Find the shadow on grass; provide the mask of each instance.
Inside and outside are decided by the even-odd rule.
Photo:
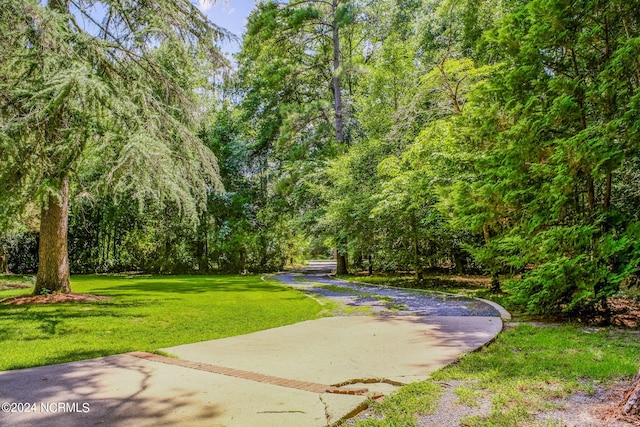
[[[282,287],[262,281],[258,278],[249,279],[245,277],[228,277],[222,278],[218,276],[203,276],[187,277],[175,277],[159,278],[122,279],[91,277],[86,280],[111,282],[112,286],[102,287],[92,285],[90,292],[108,296],[130,296],[135,293],[144,292],[190,294],[213,292],[283,292],[288,290]]]
[[[38,341],[50,339],[67,332],[66,330],[58,331],[59,324],[63,324],[67,327],[75,321],[83,319],[96,319],[103,318],[106,326],[110,320],[117,318],[127,319],[144,318],[145,314],[135,314],[130,311],[120,312],[122,306],[106,305],[99,303],[87,303],[82,305],[76,304],[66,304],[62,306],[4,306],[0,306],[0,324],[6,325],[0,331],[0,342],[17,339],[17,335],[23,335],[18,338],[22,341]],[[11,325],[29,325],[40,333],[32,333],[33,336],[24,336],[25,332],[16,327],[5,327]],[[144,303],[126,305],[129,306],[144,306]]]

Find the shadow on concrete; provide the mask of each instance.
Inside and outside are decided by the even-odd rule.
[[[154,366],[141,363],[130,356],[123,355],[72,363],[0,373],[0,402],[19,403],[32,405],[32,412],[0,412],[0,425],[13,426],[44,426],[53,427],[84,426],[100,424],[142,426],[164,424],[184,425],[209,423],[213,425],[221,410],[214,403],[193,405],[201,398],[194,389],[181,388],[178,384],[169,387],[170,393],[157,394],[159,377]]]

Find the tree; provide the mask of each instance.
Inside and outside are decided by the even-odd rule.
[[[418,7],[417,2],[404,2],[401,6],[394,1],[358,3],[357,20],[342,30],[346,36],[344,45],[350,50],[345,56],[345,68],[350,72],[342,74],[348,84],[347,96],[350,114],[349,145],[345,153],[330,161],[325,196],[328,206],[322,221],[326,230],[331,230],[332,243],[339,247],[338,273],[346,273],[346,259],[342,259],[342,252],[351,254],[356,265],[362,267],[364,258],[369,258],[369,267],[371,271],[374,260],[388,266],[390,252],[386,251],[382,242],[387,243],[391,238],[380,227],[380,218],[373,216],[371,210],[376,203],[371,196],[377,193],[381,179],[376,172],[378,163],[385,157],[400,150],[410,138],[411,131],[417,132],[423,109],[415,89],[420,84],[415,59],[416,47],[410,35],[413,22],[407,22]]]
[[[205,81],[195,81],[196,68],[210,62],[219,67],[223,62],[214,43],[225,33],[212,24],[188,0],[127,3],[115,2],[52,0],[48,2],[5,0],[0,11],[2,26],[1,51],[0,152],[3,162],[0,178],[0,199],[16,211],[30,199],[41,202],[39,264],[35,294],[47,291],[70,292],[67,241],[69,202],[79,171],[95,170],[113,189],[133,189],[140,204],[148,197],[175,203],[185,215],[194,215],[211,188],[220,188],[215,156],[204,147],[194,131],[199,109],[195,87]]]
[[[0,249],[0,272],[4,273],[5,274],[10,274],[10,271],[8,266],[7,255],[7,251],[5,246],[3,245]]]
[[[625,186],[620,180],[629,164],[633,164],[639,155],[636,118],[639,64],[637,58],[639,17],[636,2],[586,2],[570,6],[563,0],[533,0],[505,18],[490,37],[495,55],[504,55],[504,69],[476,93],[468,124],[478,151],[483,153],[476,163],[478,173],[474,182],[459,184],[459,211],[470,226],[483,224],[491,257],[512,270],[523,273],[522,279],[514,282],[515,300],[532,312],[581,314],[598,307],[606,313],[606,299],[617,291],[621,282],[637,271],[640,259],[640,246],[637,241],[638,219],[615,193]]]
[[[327,179],[331,184],[323,187],[323,199],[327,205],[320,220],[320,226],[328,236],[333,237],[332,246],[336,245],[340,239],[349,242],[348,248],[350,253],[354,254],[353,260],[361,269],[365,257],[369,262],[368,266],[372,270],[373,259],[377,259],[376,253],[382,236],[377,223],[371,213],[374,203],[371,196],[380,184],[376,172],[377,161],[382,157],[388,154],[388,145],[375,140],[354,143],[350,148],[348,152],[332,160],[326,169]]]
[[[344,111],[341,76],[342,71],[342,57],[340,41],[340,30],[344,25],[353,22],[353,6],[349,0],[331,0],[329,1],[303,1],[291,4],[290,7],[303,6],[296,11],[296,17],[301,21],[294,26],[299,31],[310,25],[314,31],[322,34],[327,28],[331,34],[332,70],[331,68],[333,95],[334,131],[336,142],[342,146],[346,141],[344,123]],[[337,240],[337,263],[336,274],[348,274],[347,242],[343,234],[339,232]]]
[[[263,178],[263,194],[270,205],[289,213],[298,213],[304,218],[296,223],[310,231],[309,220],[319,208],[317,192],[306,192],[301,189],[320,184],[312,179],[321,179],[324,162],[343,150],[349,139],[349,128],[343,96],[344,54],[340,50],[341,30],[353,20],[352,2],[333,0],[330,1],[261,2],[250,16],[239,59],[238,81],[243,96],[242,106],[249,129],[247,140],[252,141],[253,151],[249,160],[262,166],[258,172]],[[339,241],[339,269],[346,270],[346,242]]]

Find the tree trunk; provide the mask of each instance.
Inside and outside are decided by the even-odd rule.
[[[6,248],[4,246],[0,248],[0,273],[9,274],[10,274],[10,271],[8,265],[8,257]]]
[[[463,274],[464,270],[464,256],[462,250],[457,246],[453,248],[452,253],[453,262],[455,267],[455,271],[458,275]]]
[[[338,0],[333,0],[332,5],[332,11],[333,21],[332,30],[333,52],[333,80],[334,102],[335,126],[336,141],[341,144],[344,143],[343,122],[343,110],[341,94],[341,85],[339,73],[340,65],[340,46],[339,31],[337,17]]]
[[[337,256],[337,265],[336,274],[339,275],[345,275],[349,274],[347,264],[348,262],[346,253],[342,254],[338,251]]]
[[[331,9],[333,20],[332,25],[333,63],[333,79],[334,105],[334,118],[335,136],[336,140],[339,144],[343,144],[345,139],[343,129],[343,109],[341,93],[340,68],[341,63],[340,58],[340,45],[339,28],[337,20],[337,12],[339,0],[332,0]],[[336,274],[340,275],[344,275],[348,274],[347,254],[341,254],[338,248],[337,255],[337,267]]]
[[[340,250],[340,246],[346,246],[343,241],[341,245],[336,249],[336,274],[349,274],[349,270],[348,265],[349,262],[347,258],[347,252],[341,253]]]
[[[621,412],[622,415],[628,417],[635,417],[640,416],[640,371],[633,380],[632,385],[630,389],[625,396],[625,405]]]
[[[67,242],[68,220],[69,186],[67,177],[63,181],[58,195],[49,195],[47,203],[42,207],[39,243],[39,262],[34,295],[50,292],[67,293],[71,292]]]
[[[493,272],[491,276],[491,285],[490,289],[492,293],[501,293],[501,283],[499,279],[499,274],[495,272]]]

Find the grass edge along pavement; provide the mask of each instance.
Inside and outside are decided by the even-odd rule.
[[[538,414],[563,407],[563,400],[576,393],[594,394],[598,388],[607,387],[633,377],[637,372],[640,361],[640,344],[637,331],[608,328],[585,328],[571,324],[546,326],[542,325],[520,324],[505,330],[492,342],[473,352],[463,355],[459,361],[434,373],[429,381],[406,385],[380,401],[371,401],[368,416],[359,418],[348,423],[357,427],[418,426],[418,417],[435,413],[438,408],[438,401],[447,385],[453,382],[457,384],[454,393],[458,395],[458,405],[479,406],[478,399],[490,399],[491,410],[487,414],[464,417],[461,421],[465,427],[509,427],[530,425],[565,425],[559,420],[547,420],[546,424],[536,420]],[[348,281],[372,285],[352,277]]]
[[[0,341],[7,350],[0,359],[0,371],[55,364],[135,351],[153,352],[159,348],[244,334],[322,317],[320,304],[302,293],[288,288],[275,280],[261,280],[260,276],[146,276],[140,277],[105,275],[72,276],[73,292],[107,296],[109,300],[97,302],[35,305],[12,305],[0,304],[0,321],[4,327],[0,331]],[[0,299],[31,294],[32,288],[0,290]]]

